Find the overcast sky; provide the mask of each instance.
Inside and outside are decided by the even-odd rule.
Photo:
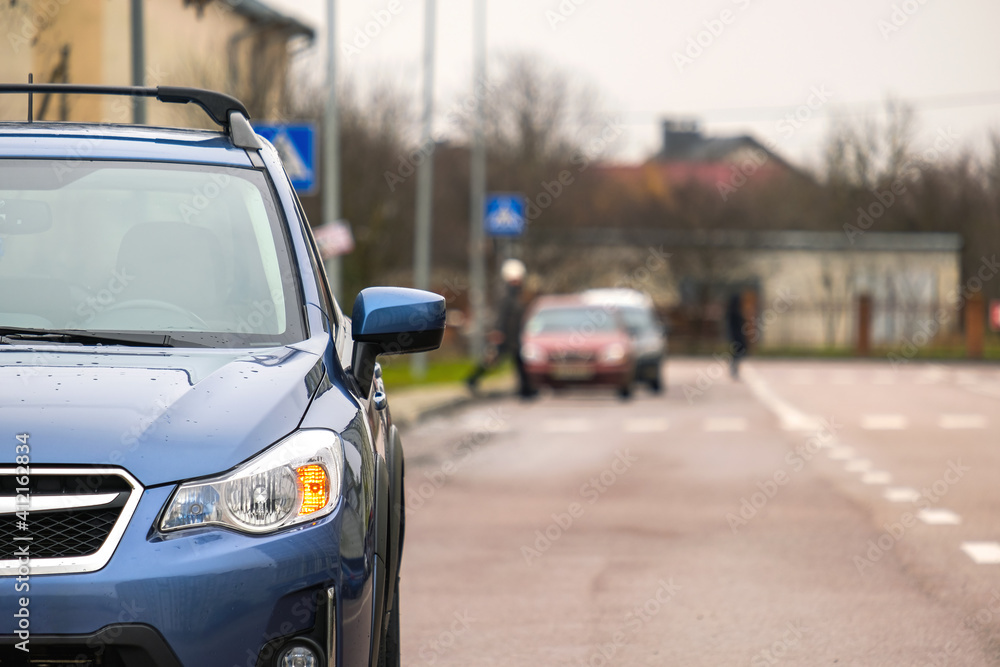
[[[800,165],[816,163],[832,117],[875,115],[888,95],[911,102],[917,111],[920,146],[929,146],[935,137],[951,133],[954,148],[983,146],[989,131],[1000,131],[1000,2],[993,0],[574,0],[489,0],[488,49],[493,54],[529,52],[551,62],[599,91],[604,108],[624,121],[627,131],[614,148],[615,159],[638,160],[656,151],[660,142],[660,119],[666,116],[696,117],[711,134],[751,133]],[[343,49],[380,14],[391,18],[364,47],[352,56],[341,52],[340,73],[362,80],[383,79],[412,91],[415,105],[421,76],[425,0],[337,0],[338,39]],[[472,0],[437,0],[436,96],[440,118],[472,86]],[[271,5],[305,20],[325,34],[325,0],[267,0]],[[794,124],[782,119],[797,111],[800,119]],[[313,48],[321,66],[323,42]]]

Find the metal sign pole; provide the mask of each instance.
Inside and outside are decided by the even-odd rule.
[[[337,108],[336,39],[335,23],[336,11],[335,0],[327,0],[327,94],[324,119],[324,163],[323,208],[323,224],[333,223],[341,218],[340,185],[339,117]],[[341,256],[335,256],[324,261],[329,285],[334,298],[340,300],[342,289],[341,277],[342,265]]]
[[[484,347],[484,330],[486,282],[484,256],[484,216],[486,181],[486,155],[484,121],[484,101],[481,95],[476,95],[474,139],[471,157],[470,173],[471,189],[471,209],[469,253],[471,326],[470,331],[470,352],[474,359],[481,358]],[[474,33],[474,90],[485,85],[486,75],[486,0],[475,0]]]
[[[145,85],[145,51],[143,6],[144,0],[131,0],[131,54],[132,58],[131,67],[131,77],[133,86],[141,87]],[[145,100],[138,96],[132,98],[133,110],[133,124],[146,124],[147,118]]]
[[[432,232],[433,180],[435,147],[433,137],[433,109],[436,0],[426,0],[425,9],[425,31],[423,117],[421,148],[424,153],[424,158],[418,168],[417,181],[416,221],[414,245],[414,287],[425,290],[430,288]],[[413,376],[419,378],[426,377],[428,359],[424,353],[412,356],[411,367]]]

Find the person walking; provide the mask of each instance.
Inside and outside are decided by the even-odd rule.
[[[746,355],[748,350],[747,337],[745,326],[746,322],[743,313],[742,299],[740,292],[734,292],[729,299],[726,312],[726,319],[727,337],[730,343],[730,366],[732,379],[739,379],[739,363]]]
[[[525,265],[518,259],[506,259],[501,266],[501,275],[504,285],[504,292],[498,308],[496,324],[487,337],[488,345],[483,357],[466,381],[469,390],[475,393],[479,379],[503,358],[510,357],[514,363],[517,370],[520,396],[526,398],[534,395],[526,374],[521,357],[521,332],[525,307],[523,295],[523,286],[526,273]]]

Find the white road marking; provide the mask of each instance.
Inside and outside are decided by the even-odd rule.
[[[996,386],[968,385],[963,387],[967,391],[968,391],[993,398],[1000,398],[1000,387]]]
[[[872,380],[872,383],[876,385],[894,385],[896,382],[896,377],[894,373],[881,372],[875,375]]]
[[[854,459],[848,461],[845,466],[845,470],[849,472],[868,472],[872,467],[872,462],[867,459]]]
[[[958,525],[962,522],[960,516],[950,510],[944,509],[922,509],[917,513],[917,517],[926,524],[931,525]]]
[[[977,564],[1000,564],[1000,543],[994,542],[961,542],[961,550],[964,552]]]
[[[907,428],[908,424],[908,420],[904,415],[896,414],[874,414],[872,415],[863,415],[861,422],[861,428],[868,430],[901,430]]]
[[[891,483],[892,479],[890,473],[882,471],[867,471],[862,477],[862,481],[864,484],[875,485],[883,485]]]
[[[980,383],[978,375],[972,372],[960,372],[956,374],[956,384],[965,385],[971,385]]]
[[[551,419],[543,422],[543,431],[556,434],[563,433],[583,433],[591,430],[591,421],[587,419]]]
[[[845,461],[851,459],[855,456],[855,451],[853,448],[846,446],[839,446],[831,449],[828,453],[828,457],[832,460],[843,460]]]
[[[643,433],[662,432],[668,430],[669,426],[669,420],[660,418],[639,418],[635,419],[629,419],[624,422],[624,431],[631,433]]]
[[[855,384],[856,379],[853,373],[846,373],[841,372],[832,374],[830,382],[834,385],[846,386]]]
[[[745,431],[748,426],[748,420],[743,417],[716,417],[705,419],[703,423],[703,429],[708,432],[734,432]]]
[[[760,402],[778,417],[783,430],[798,431],[819,431],[824,425],[820,419],[809,416],[776,394],[751,366],[747,366],[742,373],[745,382]]]
[[[459,422],[463,429],[478,433],[495,434],[508,433],[514,430],[501,413],[492,410],[488,412],[478,412],[466,414]],[[447,420],[443,420],[444,425],[448,423]]]
[[[915,383],[925,385],[938,383],[946,377],[946,373],[941,367],[932,367],[920,373],[915,379]]]
[[[907,487],[892,487],[886,489],[883,494],[883,497],[890,501],[899,503],[904,502],[914,502],[922,496],[917,490]]]
[[[987,427],[987,420],[985,416],[980,414],[941,414],[938,421],[938,426],[943,429],[982,429]]]

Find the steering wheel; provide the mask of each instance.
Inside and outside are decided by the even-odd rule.
[[[166,311],[181,315],[191,322],[204,330],[208,330],[209,326],[201,317],[192,311],[170,302],[153,299],[131,299],[116,303],[102,311],[103,314],[126,310],[144,308],[149,309]]]

